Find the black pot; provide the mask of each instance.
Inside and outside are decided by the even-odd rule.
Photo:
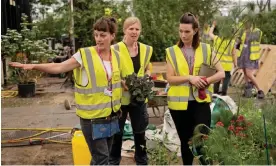
[[[143,106],[145,103],[145,101],[138,101],[134,99],[131,99],[130,105],[138,107],[139,106]]]
[[[158,80],[154,80],[154,87],[159,88],[165,88],[167,84],[167,82]]]
[[[27,83],[22,83],[24,84],[19,83],[18,86],[18,95],[21,97],[26,98],[33,97],[35,94],[35,82],[29,82]]]

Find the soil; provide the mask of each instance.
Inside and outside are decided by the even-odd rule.
[[[60,87],[65,79],[53,78],[42,78],[38,84],[36,94],[34,98],[21,98],[17,96],[16,97],[2,98],[1,102],[2,128],[13,128],[17,129],[24,128],[48,128],[73,127],[79,124],[79,119],[75,114],[74,105],[71,110],[65,110],[64,105],[64,100],[68,99],[73,105],[74,99],[73,89],[69,87]],[[73,165],[72,150],[71,145],[57,144],[47,144],[43,145],[38,145],[15,147],[1,147],[1,161],[3,165]],[[156,125],[162,124],[161,118],[156,118],[151,111],[149,111],[150,119],[150,123]],[[121,165],[135,165],[134,158],[122,157]],[[17,90],[17,85],[9,86],[8,90]],[[163,106],[159,109],[163,112]]]
[[[67,127],[72,128],[79,124],[79,119],[75,114],[74,107],[73,105],[71,110],[65,110],[64,105],[64,100],[67,99],[73,104],[74,98],[73,89],[69,87],[60,87],[65,79],[53,78],[43,78],[38,83],[36,95],[32,98],[20,98],[18,97],[2,98],[1,103],[2,128],[54,128]],[[57,144],[47,144],[43,145],[14,147],[6,147],[1,149],[1,163],[7,165],[72,165],[73,163],[71,145]],[[150,117],[150,123],[157,126],[162,124],[162,119],[154,116],[152,109],[147,109]],[[121,163],[123,165],[135,165],[134,158],[123,157]],[[229,91],[231,97],[237,102],[239,97],[236,89],[230,88]],[[16,90],[16,85],[9,87],[9,90]],[[159,107],[162,114],[164,110],[163,107]],[[182,164],[180,159],[178,164]]]

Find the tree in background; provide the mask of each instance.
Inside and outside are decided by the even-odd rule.
[[[274,9],[270,12],[265,12],[257,15],[256,24],[257,27],[263,31],[262,43],[267,44],[269,44],[276,45],[276,29],[275,31],[276,23],[276,9]]]
[[[74,5],[74,15],[75,29],[74,31],[75,35],[81,43],[80,42],[80,47],[93,45],[95,42],[92,36],[93,29],[92,31],[93,24],[94,24],[96,20],[105,15],[105,8],[110,8],[112,11],[110,15],[108,15],[116,18],[118,23],[119,23],[118,32],[122,31],[122,26],[120,20],[124,20],[126,17],[130,15],[130,13],[127,13],[127,6],[129,5],[128,2],[117,3],[111,2],[113,1],[95,0],[78,0]]]
[[[257,0],[257,4],[259,8],[260,13],[261,12],[265,11],[267,6],[268,6],[268,7],[271,12],[270,0]]]
[[[214,14],[218,12],[219,7],[225,3],[225,1],[215,0],[184,0],[175,0],[171,1],[165,0],[133,0],[133,10],[135,15],[141,20],[142,24],[142,30],[140,40],[142,42],[153,46],[154,50],[152,60],[155,61],[165,61],[165,48],[176,44],[179,38],[178,35],[178,29],[179,19],[183,13],[187,12],[191,12],[196,16],[198,16],[200,21],[200,25],[203,25],[203,23],[212,20]]]
[[[95,44],[92,34],[92,27],[96,20],[103,16],[111,16],[116,18],[118,23],[118,32],[116,38],[119,42],[123,36],[123,31],[122,26],[125,19],[133,14],[141,20],[142,24],[142,31],[140,41],[147,44],[152,45],[154,49],[152,61],[165,61],[165,48],[174,45],[178,40],[178,23],[181,15],[186,12],[191,12],[199,18],[201,27],[206,23],[211,23],[217,15],[220,15],[219,10],[222,6],[228,3],[230,1],[218,0],[184,0],[186,1],[178,0],[169,1],[167,0],[138,0],[117,2],[101,0],[74,0],[74,11],[73,15],[74,19],[74,33],[76,40],[76,48],[89,46]],[[56,38],[60,38],[62,34],[69,34],[70,24],[70,5],[65,1],[56,8],[52,14],[45,14],[45,18],[37,22],[36,24],[40,32],[37,37],[40,39],[51,37]],[[260,12],[263,14],[258,16],[259,20],[256,20],[256,25],[264,31],[263,43],[273,44],[276,43],[275,38],[275,32],[274,28],[276,23],[275,11],[270,12]],[[54,5],[59,0],[31,0],[46,6]],[[230,15],[234,22],[237,17],[239,17],[240,8],[236,8],[237,11],[232,11]],[[262,0],[263,6],[266,2],[268,7],[271,0]],[[257,1],[261,4],[261,0]]]

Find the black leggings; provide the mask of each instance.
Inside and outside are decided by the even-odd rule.
[[[209,127],[210,127],[211,119],[211,112],[209,103],[199,103],[196,101],[189,101],[187,110],[174,110],[170,109],[170,111],[171,115],[176,127],[177,132],[179,136],[181,144],[181,151],[183,163],[185,165],[192,165],[194,156],[189,148],[188,142],[193,135],[194,128],[199,124],[204,124]],[[203,160],[200,161],[203,162]]]

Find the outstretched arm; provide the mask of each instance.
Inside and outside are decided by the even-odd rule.
[[[216,21],[213,21],[212,27],[211,27],[209,31],[209,35],[212,40],[215,40],[215,36],[213,32],[214,32],[214,29],[216,25]]]
[[[12,62],[8,64],[11,66],[17,68],[21,68],[27,70],[36,70],[47,73],[54,74],[64,73],[72,70],[78,67],[80,67],[80,65],[76,60],[76,59],[72,57],[72,58],[69,59],[61,63],[53,63],[35,64],[23,64],[16,62]]]

